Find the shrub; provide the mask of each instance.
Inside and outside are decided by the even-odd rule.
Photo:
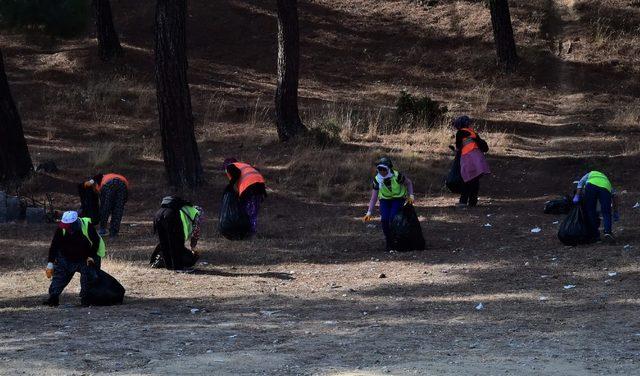
[[[438,102],[431,99],[427,96],[421,97],[415,97],[404,91],[402,91],[396,105],[396,112],[398,123],[431,128],[438,124],[448,111],[447,106],[441,106]]]
[[[90,7],[89,0],[0,0],[0,25],[4,28],[29,30],[66,38],[77,36],[86,30],[90,16]]]

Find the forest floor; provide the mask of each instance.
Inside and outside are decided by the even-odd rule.
[[[57,310],[40,306],[50,282],[44,276],[45,257],[55,225],[4,224],[0,229],[0,374],[79,375],[83,374],[348,375],[640,375],[640,290],[640,229],[638,164],[640,160],[638,63],[640,11],[633,1],[533,1],[511,4],[523,64],[518,73],[506,77],[494,70],[489,14],[479,1],[442,1],[430,8],[409,1],[339,0],[301,1],[302,55],[301,103],[306,124],[330,133],[337,124],[340,143],[319,146],[310,139],[279,145],[270,118],[275,66],[274,8],[259,0],[191,1],[189,24],[190,78],[198,138],[208,185],[186,196],[206,208],[207,216],[201,244],[203,255],[193,275],[150,269],[146,263],[156,243],[150,220],[168,189],[164,181],[155,108],[152,38],[153,2],[111,1],[126,53],[114,66],[98,62],[95,43],[90,37],[60,42],[12,33],[0,36],[8,73],[35,163],[54,159],[61,171],[55,174],[38,174],[22,190],[39,197],[51,194],[58,209],[76,208],[75,184],[98,170],[112,170],[130,177],[132,188],[120,239],[106,239],[109,254],[102,266],[128,289],[123,306],[80,308],[78,277],[68,287]],[[442,179],[452,160],[447,148],[453,132],[445,127],[384,132],[400,89],[428,95],[449,105],[451,113],[473,115],[491,148],[488,158],[494,174],[482,181],[480,206],[470,210],[455,209],[456,197],[443,191]],[[621,221],[614,226],[618,244],[565,247],[556,239],[559,217],[542,214],[544,201],[572,192],[572,182],[593,168],[609,174],[622,199]],[[376,157],[391,154],[398,168],[413,179],[427,248],[424,252],[386,253],[378,223],[362,224]],[[225,181],[219,166],[226,155],[256,164],[268,179],[269,195],[261,213],[259,234],[252,241],[232,242],[217,236],[217,209]]]

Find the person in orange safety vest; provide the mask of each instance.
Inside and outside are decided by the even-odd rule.
[[[118,236],[126,202],[127,202],[129,189],[129,182],[124,176],[114,173],[98,174],[88,181],[84,183],[84,187],[92,187],[100,196],[100,226],[99,235],[103,236],[107,234],[107,227],[110,217],[109,233],[110,237],[114,237]]]
[[[248,216],[250,220],[251,230],[251,234],[255,234],[257,230],[258,213],[263,200],[266,196],[266,191],[265,180],[262,174],[254,167],[247,163],[241,162],[234,158],[226,158],[223,164],[223,168],[234,189],[238,194],[240,198],[241,206]]]

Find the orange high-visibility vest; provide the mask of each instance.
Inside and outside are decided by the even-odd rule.
[[[104,174],[101,182],[96,182],[96,186],[98,191],[100,191],[103,186],[109,182],[115,179],[121,180],[121,181],[125,183],[125,184],[128,190],[129,188],[129,182],[124,176],[117,174],[114,173]]]
[[[231,163],[240,170],[241,174],[236,186],[238,191],[239,195],[242,195],[244,191],[252,185],[259,183],[265,183],[265,179],[255,168],[248,164],[240,162]],[[231,176],[227,173],[230,180]]]
[[[469,133],[471,135],[469,136],[464,138],[462,142],[462,146],[461,155],[465,155],[468,154],[474,150],[478,148],[477,143],[475,141],[476,137],[477,139],[477,134],[473,129],[469,128],[462,128],[461,131],[465,131]]]

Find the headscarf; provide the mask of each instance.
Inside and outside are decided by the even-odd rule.
[[[224,169],[222,170],[226,170],[228,166],[232,164],[232,163],[236,163],[239,161],[235,158],[233,157],[229,157],[224,160],[222,168]]]
[[[453,124],[454,128],[459,129],[457,130],[464,128],[468,126],[472,123],[472,121],[470,117],[466,115],[463,115],[454,119]]]

